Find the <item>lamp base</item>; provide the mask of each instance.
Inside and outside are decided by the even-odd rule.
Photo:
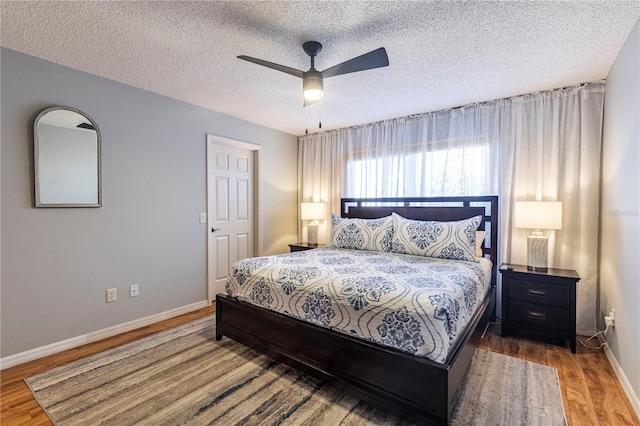
[[[316,224],[311,224],[311,222],[308,226],[307,230],[307,234],[308,244],[311,246],[317,246],[318,244],[318,225]]]
[[[545,236],[532,236],[527,236],[527,269],[531,271],[539,271],[543,272],[548,270],[548,238]]]
[[[548,267],[538,267],[528,266],[527,264],[527,270],[533,272],[548,272]]]

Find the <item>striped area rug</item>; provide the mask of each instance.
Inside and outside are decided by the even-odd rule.
[[[56,425],[276,425],[400,425],[404,423],[397,418],[227,338],[215,342],[215,320],[210,316],[26,379],[37,400]],[[452,424],[503,425],[566,425],[556,369],[498,354],[477,350],[468,376],[461,386]]]

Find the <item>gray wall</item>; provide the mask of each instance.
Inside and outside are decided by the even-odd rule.
[[[1,356],[4,357],[201,301],[206,300],[206,226],[198,223],[198,214],[206,211],[206,133],[263,145],[263,188],[264,254],[287,252],[287,244],[297,240],[297,138],[291,135],[2,48],[1,53],[1,282]],[[41,110],[56,105],[74,107],[86,113],[96,121],[102,134],[103,208],[33,209],[32,121]],[[105,288],[117,287],[118,302],[106,304]],[[140,284],[140,297],[128,298],[128,285]]]
[[[636,395],[636,404],[640,391],[640,265],[639,259],[640,247],[640,21],[636,26],[616,60],[606,80],[604,125],[603,134],[602,205],[600,257],[600,326],[603,327],[602,316],[607,314],[611,308],[615,308],[615,337],[611,345],[611,350]]]

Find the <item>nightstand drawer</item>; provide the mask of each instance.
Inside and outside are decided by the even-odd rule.
[[[543,306],[509,301],[508,306],[510,320],[535,325],[542,327],[566,331],[570,330],[571,321],[569,316],[570,312],[566,310]]]
[[[567,286],[552,285],[535,282],[512,279],[509,286],[508,293],[508,297],[510,301],[515,301],[564,309],[569,309],[569,299],[570,291]]]

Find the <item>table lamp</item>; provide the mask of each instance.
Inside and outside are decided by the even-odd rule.
[[[311,246],[317,246],[318,242],[318,220],[324,219],[325,207],[323,202],[303,202],[301,205],[301,219],[311,221],[308,225],[308,244]]]
[[[546,271],[548,266],[548,238],[543,234],[542,230],[558,230],[562,228],[562,202],[536,201],[524,201],[515,203],[515,227],[520,228],[533,229],[532,234],[527,239],[527,266],[528,270],[537,271]]]

